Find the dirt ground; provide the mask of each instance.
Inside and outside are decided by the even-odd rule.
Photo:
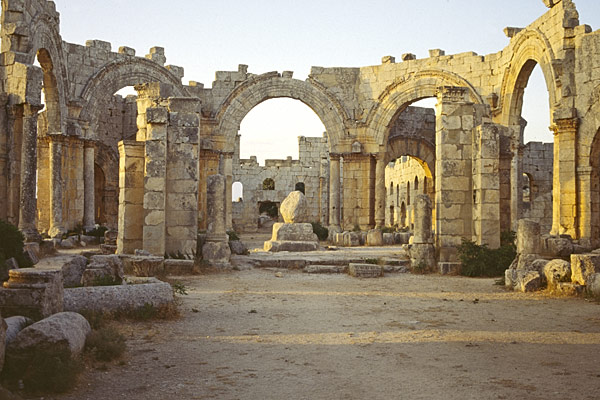
[[[525,294],[506,292],[491,279],[393,274],[378,279],[358,279],[343,275],[312,275],[285,270],[279,278],[274,270],[252,270],[181,278],[190,294],[181,297],[181,316],[178,320],[123,324],[121,328],[128,338],[128,353],[124,361],[109,363],[103,368],[86,370],[74,391],[67,395],[44,398],[69,399],[467,399],[598,399],[600,395],[600,304],[582,299],[546,297],[543,293]]]

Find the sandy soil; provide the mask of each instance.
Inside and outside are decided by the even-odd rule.
[[[182,278],[190,294],[182,297],[182,316],[178,320],[123,324],[121,328],[128,336],[128,353],[124,363],[113,362],[100,369],[86,370],[75,391],[58,399],[404,399],[598,399],[600,391],[600,305],[583,299],[549,298],[542,293],[524,294],[506,292],[488,279],[397,274],[375,279],[358,279],[343,275],[311,275],[285,270],[282,277],[275,277],[275,270],[254,270]]]

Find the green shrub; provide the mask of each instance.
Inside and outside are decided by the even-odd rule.
[[[4,259],[15,258],[21,268],[34,266],[33,265],[30,260],[23,255],[24,237],[17,227],[5,221],[0,220],[0,254]],[[1,265],[5,265],[3,261]]]
[[[240,239],[237,233],[233,230],[229,230],[228,232],[227,230],[227,234],[229,238],[229,241],[236,241],[240,240]]]
[[[125,337],[114,328],[112,327],[103,327],[97,330],[93,330],[86,339],[85,349],[92,354],[97,361],[110,361],[118,358],[126,351]]]
[[[368,264],[379,265],[383,262],[382,261],[380,258],[368,258],[364,260],[364,263]]]
[[[462,263],[461,274],[467,276],[473,277],[478,276],[494,277],[501,276],[510,265],[516,256],[516,248],[514,244],[515,235],[514,232],[501,232],[501,246],[496,249],[490,249],[485,245],[478,245],[472,241],[464,239],[458,249],[459,257]]]
[[[396,232],[396,226],[385,226],[381,228],[382,233],[392,233]]]
[[[68,391],[76,384],[79,373],[83,370],[80,358],[71,358],[69,350],[59,346],[60,347],[52,347],[38,351],[25,359],[19,360],[14,360],[7,364],[2,372],[3,380],[8,387],[17,387],[21,381],[25,391],[31,393],[60,393]]]
[[[113,276],[106,274],[108,275],[103,275],[95,277],[92,282],[92,286],[109,286],[120,285],[121,283],[120,281]]]
[[[105,233],[108,229],[107,227],[103,226],[98,226],[93,229],[88,231],[87,234],[87,235],[96,237],[101,238],[103,238]]]
[[[311,222],[312,228],[313,228],[313,232],[317,235],[318,239],[321,241],[327,240],[328,236],[328,228],[321,226],[323,225],[319,222]]]

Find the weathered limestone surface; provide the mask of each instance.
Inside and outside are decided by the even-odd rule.
[[[87,258],[83,256],[75,256],[64,264],[61,269],[63,278],[63,286],[68,287],[78,286],[81,284],[82,278],[88,262]]]
[[[350,263],[348,267],[348,273],[350,276],[362,278],[374,278],[383,276],[383,267],[379,265],[369,264],[354,263]]]
[[[571,266],[569,262],[561,259],[555,259],[550,261],[543,267],[543,271],[548,287],[555,287],[561,282],[569,282],[571,279]]]
[[[600,254],[587,253],[589,254],[571,254],[571,282],[582,285],[587,285],[595,274],[600,272]]]
[[[7,345],[13,341],[16,337],[19,332],[25,328],[33,323],[33,320],[23,316],[14,316],[3,319],[6,324],[6,343]]]
[[[3,284],[4,289],[0,291],[0,309],[5,317],[16,315],[26,316],[34,320],[38,320],[63,311],[63,284],[62,271],[58,270],[38,270],[31,268],[23,268],[25,269],[9,270],[9,280]]]
[[[307,223],[308,214],[307,209],[307,203],[306,199],[304,195],[301,191],[293,191],[285,198],[281,204],[280,212],[283,217],[285,223],[291,224],[296,223]]]
[[[204,260],[212,264],[220,266],[228,266],[231,254],[231,251],[228,244],[228,237],[225,230],[225,209],[224,205],[225,193],[225,177],[219,174],[208,176],[207,185],[208,211],[208,220],[206,237],[206,241],[202,248],[202,256]]]
[[[11,368],[19,369],[30,363],[35,354],[51,349],[60,351],[64,350],[72,357],[81,353],[84,349],[86,337],[92,331],[88,322],[81,314],[73,312],[61,312],[52,315],[25,328],[20,331],[7,347],[6,358],[7,364],[11,364]]]
[[[168,283],[159,281],[153,278],[149,278],[139,283],[113,286],[102,286],[73,288],[65,289],[65,299],[64,304],[65,310],[77,312],[83,310],[102,311],[129,311],[137,309],[147,304],[157,307],[171,303],[173,300],[173,291],[171,287]]]

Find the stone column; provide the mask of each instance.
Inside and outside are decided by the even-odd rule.
[[[64,141],[62,135],[58,134],[48,135],[49,139],[50,177],[50,227],[48,233],[51,238],[61,238],[66,231],[63,224],[63,185],[64,179],[62,169],[63,147]]]
[[[412,269],[422,272],[433,272],[436,268],[436,264],[435,249],[433,245],[432,228],[432,207],[431,200],[427,194],[417,194],[414,199],[414,211],[415,211],[413,244],[409,246],[409,253]]]
[[[384,154],[378,154],[376,160],[375,183],[375,218],[376,228],[381,229],[385,224],[385,199],[386,195],[385,180],[385,169]]]
[[[330,172],[329,176],[330,180],[330,188],[329,193],[330,197],[329,206],[329,226],[330,232],[335,231],[337,232],[341,231],[340,222],[340,154],[330,154]]]
[[[134,250],[143,248],[144,196],[145,143],[134,141],[119,141],[119,152],[120,156],[119,165],[119,202],[118,221],[117,254],[127,253],[132,254]]]
[[[588,241],[593,237],[592,196],[592,184],[593,168],[589,166],[579,166],[577,168],[579,199],[579,212],[578,216],[579,220],[579,231],[578,236],[581,242],[584,237],[587,243],[589,243],[591,248],[596,246]]]
[[[574,239],[578,238],[577,203],[576,164],[576,139],[579,123],[579,118],[569,118],[567,119],[558,119],[552,128],[554,132],[553,196],[553,212],[552,235],[568,234]]]
[[[95,168],[95,144],[91,141],[86,141],[84,144],[84,212],[83,227],[86,232],[95,228],[95,176],[94,174]]]
[[[231,254],[228,243],[228,237],[226,232],[225,219],[225,192],[226,178],[220,174],[212,175],[207,178],[207,208],[208,220],[206,237],[206,241],[202,249],[202,255],[203,259],[213,265],[220,266],[225,266],[229,264],[229,259]]]
[[[233,173],[233,168],[232,161],[233,153],[223,153],[223,172],[226,180],[225,185],[225,222],[226,230],[232,230],[232,195]]]
[[[23,130],[21,152],[20,198],[19,221],[18,227],[24,235],[26,241],[39,241],[41,238],[37,230],[36,223],[36,213],[37,209],[36,198],[37,147],[37,128],[38,112],[42,109],[42,105],[34,105],[26,103],[23,106]]]
[[[498,248],[500,244],[500,180],[498,174],[500,160],[499,147],[500,127],[490,123],[477,126],[473,135],[474,139],[472,152],[473,172],[473,228],[472,239],[479,245],[485,244],[492,248]]]
[[[8,175],[9,171],[8,164],[8,135],[0,135],[0,200],[5,206],[0,208],[0,219],[7,220],[8,210],[6,206],[8,203],[8,187],[9,179]],[[6,109],[7,97],[6,93],[0,93],[0,127],[7,127],[7,113]]]
[[[510,179],[511,185],[511,230],[516,231],[518,222],[522,215],[523,179],[522,177],[523,171],[522,163],[523,153],[523,146],[516,141],[512,146],[513,157],[511,161]]]
[[[12,150],[8,151],[7,168],[7,177],[8,181],[7,196],[7,221],[14,225],[18,225],[19,211],[20,183],[20,152],[16,149],[20,149],[22,141],[18,140],[18,135],[15,134],[17,121],[22,122],[22,107],[13,105],[7,107],[7,141],[8,145]]]
[[[440,269],[444,272],[449,272],[459,266],[457,252],[457,248],[461,243],[462,238],[471,239],[472,209],[472,164],[471,160],[472,142],[472,133],[474,122],[474,112],[473,105],[469,100],[468,88],[460,87],[440,87],[438,94],[438,102],[436,106],[436,166],[435,170],[436,206],[436,250],[439,256]]]

